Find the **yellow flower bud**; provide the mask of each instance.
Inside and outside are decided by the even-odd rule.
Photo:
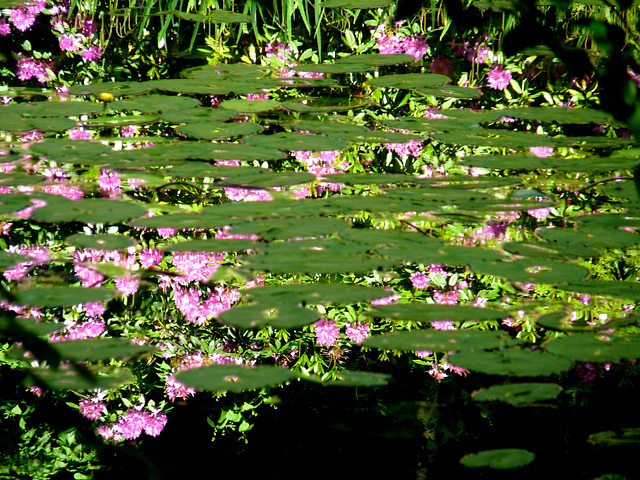
[[[98,99],[103,102],[110,102],[114,101],[115,98],[113,94],[104,92],[99,94]]]

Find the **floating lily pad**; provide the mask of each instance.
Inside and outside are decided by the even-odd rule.
[[[565,311],[560,311],[542,315],[536,319],[536,323],[548,329],[569,332],[591,332],[631,325],[638,321],[638,317],[633,315],[611,319],[605,322],[599,322],[595,324],[588,323],[584,318],[576,319],[572,319],[571,312]]]
[[[611,115],[602,110],[597,110],[581,108],[531,107],[525,108],[510,108],[498,111],[504,116],[519,119],[540,122],[553,122],[563,124],[586,124],[591,123],[604,124],[612,120]]]
[[[261,328],[266,325],[284,329],[304,326],[319,320],[320,315],[317,311],[313,311],[300,306],[280,303],[275,305],[270,303],[263,304],[246,305],[233,308],[220,314],[217,319],[223,323],[246,329],[255,328]]]
[[[35,107],[24,111],[22,115],[29,117],[61,117],[87,115],[93,114],[102,110],[103,108],[102,104],[98,102],[78,101],[56,102],[39,102],[32,105]]]
[[[229,219],[224,217],[199,214],[192,214],[186,213],[184,214],[171,214],[158,216],[137,220],[131,224],[135,226],[158,228],[194,229],[208,229],[226,226],[229,224]]]
[[[189,109],[177,110],[172,110],[161,114],[161,118],[167,122],[176,123],[190,123],[213,122],[220,122],[232,119],[237,115],[237,112],[233,110],[228,110],[208,108],[187,108]]]
[[[557,374],[569,370],[572,365],[571,361],[565,358],[547,353],[525,349],[509,349],[493,352],[462,352],[449,356],[448,361],[452,364],[472,371],[495,375],[511,375],[524,377],[547,376]]]
[[[213,365],[181,372],[176,375],[176,380],[188,386],[210,391],[225,391],[238,392],[279,385],[289,380],[291,374],[289,370],[275,366],[243,367],[235,365]]]
[[[366,312],[365,315],[369,316],[399,320],[431,321],[453,321],[457,322],[490,320],[503,318],[509,316],[509,312],[498,310],[468,306],[456,305],[444,305],[417,303],[409,303],[407,304],[402,304],[378,306]]]
[[[578,265],[554,261],[543,258],[537,259],[521,259],[510,262],[502,261],[475,261],[471,262],[470,269],[474,272],[479,274],[496,276],[523,283],[544,283],[553,284],[578,281],[586,277],[589,273],[587,269]]]
[[[426,87],[416,87],[412,89],[415,92],[420,94],[442,98],[449,98],[470,99],[477,98],[483,95],[483,93],[480,89],[460,86],[456,85],[443,85],[441,86],[428,88]]]
[[[349,225],[344,221],[339,219],[316,217],[306,217],[302,218],[277,218],[266,220],[258,220],[239,224],[232,226],[231,234],[254,234],[266,239],[286,239],[300,237],[313,237],[338,233],[347,229]]]
[[[563,357],[570,358],[571,360],[585,362],[618,362],[622,360],[628,360],[640,358],[640,337],[624,337],[594,333],[582,333],[580,334],[574,334],[554,339],[546,343],[545,348],[550,352]]]
[[[540,242],[507,242],[502,245],[505,250],[513,254],[531,257],[539,257],[560,260],[570,258],[590,258],[599,256],[600,254],[596,249],[581,245],[572,245],[552,244]]]
[[[246,290],[245,294],[250,300],[267,304],[348,304],[360,302],[365,302],[389,296],[389,291],[358,285],[321,283],[294,285],[290,284],[259,287]]]
[[[229,109],[234,110],[242,114],[251,114],[265,112],[280,108],[281,103],[277,101],[268,99],[266,100],[256,100],[232,99],[220,103],[219,106],[224,109]]]
[[[504,449],[488,450],[466,455],[459,461],[463,466],[474,468],[483,467],[487,467],[495,469],[509,469],[521,467],[529,464],[534,461],[535,457],[533,453],[523,449],[517,449]]]
[[[347,111],[355,110],[369,106],[372,102],[363,99],[357,100],[345,98],[315,98],[310,97],[302,99],[287,100],[282,104],[285,109],[302,113],[325,113]]]
[[[16,194],[0,194],[0,215],[4,215],[19,211],[25,208],[32,206],[31,200],[28,195]],[[0,185],[2,182],[3,176],[0,174]]]
[[[93,83],[89,85],[79,85],[70,87],[68,93],[75,96],[98,95],[101,93],[109,93],[116,97],[122,97],[138,95],[149,91],[150,87],[142,83],[130,82],[106,82],[104,83]]]
[[[328,386],[362,387],[386,386],[391,379],[391,375],[378,373],[358,371],[353,371],[343,370],[338,373],[338,378],[334,380],[330,380],[322,383]]]
[[[584,281],[572,281],[566,285],[557,285],[560,289],[573,292],[587,293],[593,295],[603,295],[617,298],[633,300],[640,300],[640,283],[633,282],[617,281],[589,280]]]
[[[150,95],[148,96],[142,96],[129,100],[124,100],[111,103],[108,107],[113,110],[122,110],[137,111],[145,113],[161,113],[197,107],[201,105],[200,101],[194,98],[186,96]]]
[[[556,398],[563,390],[561,386],[551,383],[513,383],[515,384],[496,385],[488,388],[484,388],[473,392],[471,397],[475,401],[500,401],[513,405],[517,405],[541,401]]]
[[[84,365],[88,375],[81,375],[77,370],[71,369],[62,369],[54,370],[50,368],[41,367],[27,369],[29,376],[25,381],[26,386],[38,386],[43,385],[47,388],[52,389],[81,391],[85,390],[104,389],[110,389],[115,388],[123,384],[134,381],[134,378],[129,371],[121,367],[89,366]]]
[[[132,344],[130,340],[125,338],[90,338],[92,339],[75,340],[71,341],[57,342],[51,345],[59,352],[62,359],[70,359],[74,361],[91,361],[113,359],[123,359],[140,355],[154,350],[154,347]]]
[[[132,203],[127,203],[115,200],[99,198],[85,199],[72,201],[61,198],[54,202],[50,202],[45,206],[34,211],[33,216],[40,221],[53,223],[77,221],[94,224],[99,223],[103,224],[112,223],[118,223],[146,215],[147,210],[142,207]]]
[[[593,445],[612,446],[637,446],[640,442],[640,428],[624,428],[619,431],[605,431],[592,434],[588,437],[588,442]]]
[[[89,235],[79,233],[71,236],[67,237],[66,241],[70,244],[78,247],[102,250],[118,250],[125,249],[136,244],[132,238],[121,235],[111,234]]]
[[[192,240],[169,245],[163,249],[167,251],[176,251],[181,252],[185,251],[190,252],[231,252],[244,251],[259,246],[255,241],[243,239],[208,239],[206,240]]]
[[[377,87],[390,88],[407,89],[423,87],[431,87],[444,85],[450,83],[451,79],[448,77],[443,75],[430,73],[411,73],[409,74],[399,74],[382,76],[374,78],[367,82],[372,86]]]
[[[487,350],[497,348],[512,343],[511,339],[502,332],[471,330],[455,330],[447,331],[430,329],[428,330],[421,330],[405,331],[381,335],[375,335],[367,339],[363,344],[369,347],[385,349],[441,351],[445,352],[456,351],[485,349]]]
[[[341,254],[334,251],[300,251],[298,252],[286,252],[270,253],[266,255],[256,255],[244,258],[246,268],[253,270],[260,270],[275,273],[315,273],[322,274],[355,273],[388,269],[397,266],[397,262],[365,255]]]
[[[249,122],[232,122],[228,123],[202,122],[188,123],[178,127],[178,132],[189,137],[208,140],[219,140],[235,138],[243,136],[256,134],[262,131],[263,127],[257,124]]]
[[[614,228],[606,228],[591,226],[581,226],[578,230],[554,228],[555,229],[543,229],[536,232],[537,236],[547,240],[553,244],[581,247],[602,248],[625,248],[640,243],[640,235],[635,233]]]
[[[94,163],[96,158],[104,157],[105,159],[112,153],[112,149],[108,146],[97,142],[86,140],[54,139],[49,139],[29,146],[29,150],[38,155],[44,155],[48,157],[52,160],[63,162],[87,161],[87,164]]]
[[[116,295],[116,291],[112,289],[102,288],[90,288],[72,287],[42,287],[33,289],[17,290],[12,293],[16,299],[12,303],[19,305],[41,307],[47,307],[68,306],[86,303],[107,301]]]

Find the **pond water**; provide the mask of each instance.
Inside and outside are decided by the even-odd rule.
[[[4,331],[24,344],[3,347],[37,393],[73,391],[86,428],[95,429],[111,448],[125,448],[146,432],[138,448],[161,465],[186,423],[199,423],[199,441],[216,436],[212,445],[176,449],[193,465],[217,451],[248,461],[229,470],[253,472],[252,466],[282,461],[298,471],[341,456],[358,459],[342,471],[394,474],[399,478],[439,478],[445,471],[466,478],[500,478],[502,470],[527,478],[553,471],[576,478],[628,472],[621,459],[638,442],[633,363],[640,354],[634,305],[640,298],[635,257],[640,217],[639,195],[627,172],[638,162],[631,140],[609,134],[618,125],[600,109],[547,107],[483,109],[474,104],[483,91],[454,84],[445,74],[413,72],[414,57],[406,54],[361,54],[287,71],[241,63],[208,65],[185,69],[178,78],[133,82],[108,82],[70,87],[64,98],[32,97],[33,92],[13,91],[14,101],[0,108],[0,207],[3,217]],[[438,108],[403,108],[410,97]],[[246,447],[224,439],[239,435],[249,441]],[[166,472],[177,472],[182,463],[167,461]],[[594,460],[605,452],[618,462]],[[23,362],[27,350],[40,361]]]

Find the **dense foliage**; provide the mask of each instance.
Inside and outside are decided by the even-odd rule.
[[[0,469],[1,478],[110,478],[118,474],[168,479],[216,463],[216,472],[287,478],[341,456],[350,460],[338,473],[403,478],[496,478],[502,469],[522,477],[633,478],[635,468],[626,460],[639,441],[635,358],[640,357],[637,317],[640,207],[636,185],[638,62],[637,6],[554,2],[538,7],[529,2],[430,2],[424,5],[378,0],[176,2],[38,2],[1,2],[0,234],[0,375],[2,379]]]

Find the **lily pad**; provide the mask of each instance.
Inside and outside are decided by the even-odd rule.
[[[445,352],[452,351],[475,350],[482,349],[489,350],[513,343],[511,339],[502,332],[471,330],[452,330],[448,331],[429,329],[397,332],[381,335],[375,335],[364,341],[363,345],[374,348],[404,350],[416,350],[439,351]]]
[[[569,358],[574,361],[587,362],[618,362],[622,360],[629,360],[640,358],[640,337],[625,337],[601,334],[599,333],[584,333],[580,334],[574,334],[550,340],[546,343],[545,348],[550,352],[563,357]]]
[[[132,344],[130,340],[125,338],[92,338],[88,339],[59,342],[54,343],[53,346],[59,353],[62,359],[70,359],[74,361],[91,361],[113,359],[123,359],[136,356],[153,351],[154,347]]]
[[[391,375],[371,372],[353,371],[344,370],[337,373],[338,379],[323,382],[324,385],[329,386],[362,387],[367,387],[386,386],[391,379]]]
[[[495,469],[509,469],[521,467],[529,464],[534,461],[535,457],[533,453],[523,449],[504,449],[488,450],[466,455],[459,461],[463,466],[474,468],[483,467],[487,467]]]
[[[104,250],[118,250],[125,249],[136,244],[132,238],[121,235],[111,234],[89,235],[79,233],[74,235],[69,236],[66,240],[68,243],[77,247]]]
[[[518,405],[552,399],[557,397],[563,390],[561,386],[551,383],[513,383],[515,384],[496,385],[488,388],[484,388],[473,392],[471,397],[475,401],[499,401],[514,405]]]
[[[188,123],[178,127],[178,132],[189,137],[207,140],[217,140],[230,139],[255,134],[262,131],[263,127],[257,124],[249,122],[232,122],[228,123],[202,122]]]
[[[47,307],[70,306],[85,303],[106,301],[112,298],[117,294],[116,290],[104,288],[90,288],[70,287],[42,287],[33,289],[17,290],[12,293],[15,299],[12,303],[19,305],[41,307]]]
[[[414,303],[402,304],[378,306],[366,312],[365,315],[369,316],[399,320],[431,321],[453,321],[457,322],[490,320],[503,318],[509,316],[509,312],[498,310],[468,306],[456,305],[445,305]]]
[[[289,370],[274,366],[243,367],[235,365],[213,365],[181,372],[176,375],[176,380],[188,386],[210,391],[225,391],[238,392],[279,385],[288,381],[291,375]]]
[[[255,328],[261,328],[266,325],[284,329],[291,328],[295,328],[310,324],[318,320],[321,316],[317,311],[313,311],[300,306],[280,303],[274,305],[270,303],[263,304],[246,305],[233,308],[220,314],[217,319],[223,323],[246,329]]]
[[[60,369],[56,370],[44,367],[31,368],[26,371],[29,375],[25,381],[26,386],[38,386],[42,385],[49,389],[60,390],[71,390],[78,391],[100,389],[111,389],[135,380],[128,370],[120,367],[94,366],[83,366],[87,371],[87,375],[80,374],[77,370],[71,369]]]
[[[584,281],[572,281],[565,285],[557,285],[560,289],[573,292],[587,293],[593,295],[600,295],[609,296],[622,299],[636,300],[640,300],[640,283],[634,282],[596,280],[588,280]]]
[[[496,276],[523,283],[544,283],[553,284],[578,281],[586,277],[589,273],[587,269],[579,265],[559,262],[542,258],[538,259],[521,259],[510,262],[502,261],[475,261],[471,262],[470,269],[474,272],[479,274]]]
[[[409,89],[423,87],[431,87],[444,85],[450,83],[451,79],[443,75],[430,73],[412,73],[408,74],[399,74],[382,76],[374,78],[368,81],[371,86],[378,87],[388,88]]]
[[[147,210],[142,207],[132,203],[127,203],[115,200],[99,198],[85,199],[72,201],[61,198],[53,202],[48,202],[46,206],[36,209],[33,214],[34,217],[43,222],[54,223],[78,221],[92,224],[101,223],[99,224],[118,223],[146,215]]]
[[[252,240],[240,239],[208,239],[206,240],[192,240],[169,245],[163,249],[167,251],[177,251],[181,252],[185,251],[190,252],[232,252],[243,251],[257,247],[259,244]]]
[[[273,285],[248,289],[244,293],[250,300],[267,304],[312,304],[348,304],[360,302],[365,302],[390,296],[388,291],[359,285],[324,283],[314,283],[294,285],[296,284]]]
[[[509,349],[493,352],[462,352],[449,356],[448,361],[452,364],[472,371],[495,375],[510,375],[522,377],[549,376],[569,370],[573,364],[568,359],[547,353],[525,349]]]
[[[234,99],[224,101],[219,104],[219,108],[234,110],[242,114],[251,114],[265,112],[277,109],[281,107],[281,103],[274,100],[256,100]]]
[[[536,319],[536,323],[548,329],[566,332],[592,332],[620,327],[630,325],[635,323],[639,320],[637,316],[633,315],[611,319],[605,322],[599,322],[595,324],[588,323],[582,318],[574,320],[572,318],[571,312],[565,311],[560,311],[542,315]]]

